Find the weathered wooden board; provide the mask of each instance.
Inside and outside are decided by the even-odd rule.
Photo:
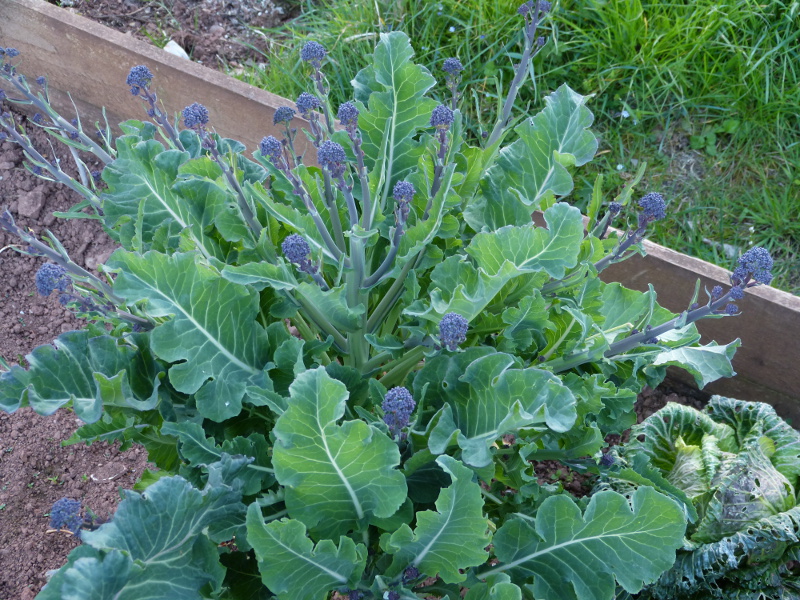
[[[21,50],[21,70],[31,79],[43,74],[48,76],[56,106],[70,115],[70,100],[65,93],[70,92],[83,117],[93,121],[100,118],[100,107],[105,105],[110,123],[144,115],[140,100],[131,97],[124,83],[131,65],[147,64],[155,76],[154,87],[167,110],[175,113],[194,101],[208,106],[214,128],[222,135],[240,140],[253,150],[263,135],[278,134],[272,124],[273,109],[289,103],[284,99],[187,60],[182,59],[40,0],[1,0],[0,5],[0,43]],[[748,400],[769,402],[798,425],[800,420],[800,298],[763,285],[750,291],[740,304],[742,316],[698,322],[705,341],[727,342],[739,337],[743,343],[734,360],[737,377],[708,385],[706,391]],[[662,305],[677,312],[686,308],[698,277],[707,288],[730,283],[726,270],[646,241],[647,258],[636,257],[605,270],[603,278],[643,291],[652,282]],[[677,370],[673,374],[685,379],[689,375]]]
[[[146,43],[41,0],[0,0],[0,43],[5,47],[16,47],[20,52],[19,69],[31,82],[40,75],[46,75],[54,106],[67,118],[75,114],[68,93],[77,107],[84,124],[102,120],[101,107],[105,107],[109,122],[112,126],[129,119],[146,119],[144,101],[131,95],[125,82],[130,68],[141,63],[147,65],[154,75],[153,87],[167,114],[175,114],[193,102],[198,102],[210,109],[210,126],[222,136],[240,140],[253,152],[264,135],[281,135],[272,122],[275,107],[294,104],[285,99],[188,60],[177,57]],[[297,137],[297,152],[308,152],[310,145],[303,134]],[[305,127],[305,121],[297,117],[292,126]],[[317,157],[312,148],[309,157]]]

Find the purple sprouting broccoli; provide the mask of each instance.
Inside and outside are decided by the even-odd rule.
[[[298,234],[291,234],[283,240],[281,247],[284,255],[290,262],[298,264],[308,260],[310,255],[310,246],[304,238]]]
[[[208,123],[209,119],[209,113],[206,107],[196,102],[184,108],[183,112],[184,126],[191,129],[197,129],[205,127]]]
[[[384,412],[384,421],[388,426],[392,436],[396,436],[405,427],[409,424],[410,417],[416,405],[416,403],[408,389],[404,387],[398,386],[392,388],[387,392],[381,405]]]
[[[734,286],[746,287],[750,287],[759,283],[767,285],[770,283],[773,277],[771,271],[773,267],[773,260],[768,251],[761,247],[754,247],[744,253],[738,260],[738,265],[733,272],[731,279]]]
[[[404,584],[407,584],[416,580],[421,576],[421,573],[417,567],[413,566],[409,566],[404,572],[402,578]]]
[[[552,9],[552,4],[546,0],[530,0],[522,4],[518,9],[518,15],[527,16],[535,12],[534,8],[538,8],[539,15],[540,14],[548,13]]]
[[[14,58],[17,56],[19,56],[20,52],[15,48],[7,47],[9,48],[5,48],[5,54],[10,58]]]
[[[280,159],[282,152],[282,145],[280,141],[273,136],[266,136],[260,141],[259,147],[261,155],[268,157],[275,163]]]
[[[454,115],[452,110],[448,107],[444,105],[438,105],[432,112],[430,122],[431,126],[441,130],[447,130],[454,121]]]
[[[348,128],[357,126],[359,112],[356,105],[349,101],[341,104],[338,110],[337,117],[343,126],[348,127]]]
[[[384,599],[387,600],[400,600],[401,596],[399,592],[394,590],[393,590],[386,592],[384,595]]]
[[[139,65],[131,68],[126,83],[130,89],[132,95],[136,96],[139,95],[140,89],[147,89],[153,79],[153,75],[146,65]]]
[[[332,177],[338,177],[343,174],[346,160],[346,154],[343,147],[339,144],[330,140],[327,140],[321,144],[318,150],[318,161],[321,166],[331,172]]]
[[[323,45],[315,41],[308,41],[303,46],[301,50],[301,60],[309,63],[316,68],[319,68],[322,60],[327,56],[327,52]]]
[[[448,75],[453,76],[457,75],[464,69],[463,65],[459,59],[450,57],[446,59],[443,63],[442,68]]]
[[[67,498],[62,498],[55,502],[50,512],[50,527],[57,530],[66,529],[72,532],[75,536],[79,537],[81,528],[84,523],[84,519],[81,513],[81,502]]]
[[[605,453],[601,457],[599,462],[601,466],[608,467],[615,463],[615,459],[613,455],[609,453]]]
[[[321,107],[321,101],[314,95],[303,91],[297,98],[296,103],[297,108],[303,117],[308,118],[310,111]]]
[[[664,198],[660,193],[650,192],[641,198],[638,202],[639,206],[643,209],[639,216],[640,226],[653,221],[664,219],[666,216],[666,204]]]
[[[40,267],[35,276],[35,282],[38,293],[42,296],[48,297],[53,291],[57,290],[64,293],[70,285],[71,281],[65,268],[61,265],[50,263],[45,263]]]
[[[460,314],[453,312],[449,312],[444,315],[440,321],[439,326],[439,335],[440,341],[445,348],[450,351],[455,351],[461,343],[465,341],[468,328],[468,321]]]
[[[414,185],[409,182],[401,180],[396,183],[393,189],[393,196],[397,204],[397,222],[403,224],[407,222],[410,211],[410,203],[415,193]]]
[[[295,110],[287,106],[282,106],[277,108],[274,114],[273,119],[273,124],[276,125],[279,123],[285,122],[288,123],[294,118],[295,114]]]
[[[615,202],[611,202],[608,207],[608,211],[612,216],[616,216],[621,211],[622,207],[621,203]]]

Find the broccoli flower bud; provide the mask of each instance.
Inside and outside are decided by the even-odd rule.
[[[300,264],[308,260],[310,255],[310,247],[306,240],[298,234],[291,234],[286,237],[282,243],[281,248],[285,257],[292,263]]]
[[[666,204],[662,195],[658,193],[652,192],[642,197],[638,202],[639,206],[644,210],[640,214],[640,224],[654,221],[666,218]]]
[[[442,345],[450,351],[455,351],[459,345],[465,341],[468,328],[468,321],[458,313],[452,312],[445,314],[440,321],[439,326],[439,337]]]
[[[751,278],[757,282],[765,285],[770,283],[773,277],[771,270],[773,267],[773,260],[768,250],[761,247],[754,247],[743,254],[738,260],[738,265],[732,275],[732,280],[735,285],[739,285]]]
[[[66,269],[61,265],[50,263],[45,263],[40,267],[35,276],[36,287],[39,294],[46,297],[56,290],[63,292],[70,286],[71,282]]]
[[[349,127],[357,125],[359,112],[355,105],[351,102],[348,101],[339,106],[337,117],[343,126]]]
[[[62,498],[55,502],[50,512],[50,528],[59,530],[63,528],[69,529],[74,535],[79,536],[80,529],[84,522],[81,512],[81,502],[67,498]]]
[[[131,68],[128,76],[126,82],[131,92],[134,96],[139,94],[140,88],[147,89],[153,79],[153,75],[146,65],[139,65]]]
[[[318,150],[318,162],[324,168],[330,171],[333,177],[339,177],[344,171],[344,164],[346,161],[346,155],[342,146],[335,142],[329,140],[322,143]]]
[[[259,147],[261,155],[269,157],[273,162],[277,162],[280,158],[282,151],[282,146],[279,140],[273,136],[266,136],[260,141]]]
[[[448,107],[444,105],[438,105],[432,112],[430,122],[431,126],[438,128],[436,129],[444,130],[448,129],[454,120],[454,115],[452,110]]]
[[[299,96],[295,103],[299,112],[305,117],[307,118],[309,112],[322,106],[319,99],[312,94],[303,91]]]
[[[289,122],[293,119],[295,115],[295,110],[287,106],[281,106],[275,110],[273,118],[273,125],[283,122]]]
[[[407,426],[416,404],[411,394],[407,388],[398,386],[391,389],[387,392],[382,403],[382,408],[384,412],[384,421],[388,426],[393,436],[399,434],[400,430]]]
[[[462,64],[459,59],[450,57],[446,59],[443,63],[442,70],[452,76],[459,74],[464,68]]]
[[[301,49],[301,60],[311,63],[315,68],[319,68],[321,61],[327,56],[327,52],[323,45],[315,41],[307,41]]]
[[[194,129],[201,128],[208,124],[209,118],[209,112],[203,105],[195,102],[183,110],[184,123],[187,128]]]

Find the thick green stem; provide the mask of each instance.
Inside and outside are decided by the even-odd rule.
[[[388,388],[399,385],[404,381],[407,376],[422,359],[424,356],[425,346],[417,346],[409,351],[406,355],[386,365],[387,373],[379,379],[380,383]]]
[[[411,258],[403,267],[400,273],[368,319],[366,326],[366,333],[374,333],[380,324],[402,293],[403,286],[405,282],[406,277],[416,261]]]

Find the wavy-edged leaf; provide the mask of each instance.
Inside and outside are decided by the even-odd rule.
[[[413,532],[408,525],[403,525],[383,544],[385,551],[395,556],[390,572],[396,573],[412,565],[428,576],[437,576],[447,583],[457,583],[465,580],[467,576],[458,570],[483,564],[489,558],[485,548],[491,540],[486,533],[487,523],[483,513],[483,500],[479,484],[473,481],[473,472],[451,456],[440,456],[435,461],[451,476],[452,484],[446,488],[442,489],[436,502],[436,511],[425,511],[416,513],[416,526]]]
[[[319,532],[323,537],[335,537],[367,523],[371,517],[385,518],[393,515],[406,498],[406,480],[396,468],[400,459],[398,448],[388,437],[362,421],[345,421],[340,425],[336,422],[343,416],[348,393],[344,385],[331,377],[321,367],[300,373],[291,386],[288,407],[278,420],[273,431],[276,441],[273,452],[273,461],[276,478],[286,489],[286,505],[290,516],[303,522],[308,528]]]
[[[202,492],[178,476],[159,479],[140,494],[126,490],[113,519],[96,530],[82,533],[84,545],[73,551],[76,556],[56,573],[40,596],[44,600],[67,598],[114,598],[118,600],[160,600],[166,596],[181,600],[196,600],[205,585],[218,591],[224,576],[224,570],[219,561],[217,545],[230,538],[234,529],[245,522],[245,508],[241,501],[241,491],[235,478],[247,461],[226,456],[222,461],[209,466],[208,482]]]
[[[500,564],[485,574],[510,572],[513,581],[531,583],[530,589],[535,597],[542,600],[563,600],[569,598],[585,600],[608,600],[614,596],[615,580],[629,593],[638,592],[644,584],[653,582],[674,563],[676,550],[682,546],[685,523],[681,507],[673,500],[645,486],[634,491],[629,502],[623,495],[610,491],[602,491],[592,497],[583,514],[572,499],[563,495],[548,497],[540,507],[534,520],[514,519],[504,524],[493,538],[495,552]]]
[[[731,361],[737,348],[742,344],[739,338],[725,345],[719,345],[715,342],[695,347],[685,347],[672,349],[659,353],[652,362],[653,366],[677,366],[683,368],[693,376],[698,387],[702,389],[706,385],[721,378],[735,375]]]
[[[146,311],[154,317],[172,317],[151,332],[151,348],[158,357],[169,362],[178,362],[169,368],[170,383],[180,392],[195,395],[199,411],[210,420],[221,421],[239,414],[247,385],[263,385],[266,379],[263,370],[267,362],[268,344],[265,330],[256,320],[259,308],[258,293],[244,286],[227,281],[214,270],[202,263],[198,253],[179,253],[169,256],[152,251],[139,255],[118,250],[109,258],[108,267],[118,271],[114,291],[131,303],[144,301]]]
[[[315,546],[306,533],[306,528],[302,522],[291,519],[283,519],[265,524],[258,504],[253,502],[248,509],[247,516],[248,541],[254,548],[263,583],[280,599],[293,600],[324,600],[330,591],[356,584],[364,570],[367,556],[367,547],[341,535],[338,548],[331,539],[323,539]]]
[[[521,226],[506,226],[494,231],[476,234],[465,250],[486,274],[493,277],[503,274],[507,277],[511,275],[507,266],[511,265],[519,274],[546,271],[552,278],[559,279],[564,277],[566,270],[575,266],[583,237],[583,220],[579,210],[565,203],[558,203],[544,212],[547,228],[538,227],[532,223]]]
[[[522,600],[522,592],[520,588],[510,581],[510,577],[504,573],[500,573],[486,578],[487,581],[471,585],[463,600]]]
[[[0,375],[0,408],[11,413],[21,406],[29,405],[39,414],[50,415],[59,408],[71,405],[77,416],[87,423],[92,423],[100,419],[104,404],[141,411],[156,408],[162,367],[154,360],[147,348],[147,336],[135,335],[131,343],[107,335],[93,336],[87,329],[61,334],[52,345],[39,346],[26,356],[29,369],[15,366]]]
[[[534,368],[521,369],[514,368],[515,360],[510,354],[494,353],[476,359],[462,371],[453,362],[447,370],[444,378],[434,385],[442,389],[431,391],[445,399],[445,405],[435,419],[428,443],[431,452],[442,455],[453,441],[462,449],[464,462],[477,468],[490,464],[492,457],[490,448],[499,437],[522,428],[547,428],[562,432],[570,429],[576,420],[576,402],[573,394],[558,378],[548,371]],[[439,370],[439,362],[452,360],[445,356],[432,360],[419,372],[423,378],[426,370]]]
[[[373,64],[359,72],[353,81],[356,99],[360,104],[359,127],[362,133],[366,167],[370,170],[384,160],[384,186],[389,189],[415,167],[423,148],[414,138],[414,132],[429,125],[431,113],[437,102],[424,96],[435,84],[435,80],[427,69],[412,62],[413,52],[408,36],[404,33],[396,31],[382,34],[373,56]]]
[[[593,115],[585,105],[586,98],[573,91],[566,85],[562,86],[545,98],[546,107],[531,119],[527,119],[515,128],[518,139],[500,151],[496,161],[481,181],[480,191],[463,212],[465,220],[475,231],[494,230],[506,225],[525,225],[546,195],[564,196],[572,191],[574,181],[565,167],[575,165],[580,166],[591,160],[597,149],[597,140],[589,129],[593,121]]]

